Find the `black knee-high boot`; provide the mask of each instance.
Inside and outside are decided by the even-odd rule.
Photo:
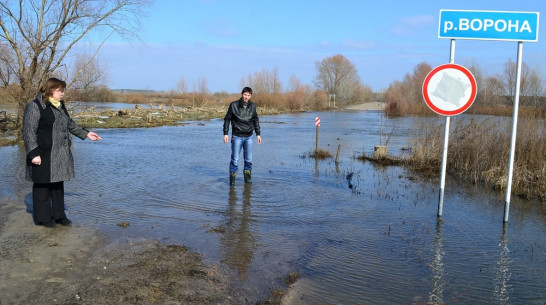
[[[251,170],[244,170],[244,177],[245,183],[252,183],[251,172]]]

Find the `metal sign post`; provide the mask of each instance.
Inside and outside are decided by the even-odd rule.
[[[509,160],[509,164],[507,178],[507,182],[505,200],[505,204],[503,221],[504,223],[508,222],[510,202],[512,184],[514,161],[516,139],[518,114],[519,102],[520,88],[521,78],[522,56],[522,42],[518,42],[517,60],[516,79],[514,100],[512,129],[510,149]]]
[[[437,113],[446,116],[442,162],[438,210],[438,217],[442,216],[446,172],[450,125],[450,116],[460,114],[470,108],[475,99],[477,92],[477,86],[475,78],[469,70],[459,65],[454,65],[455,44],[455,40],[452,38],[450,52],[450,64],[441,65],[432,70],[425,78],[423,86],[423,94],[425,101],[430,108]]]
[[[446,116],[445,121],[444,140],[442,157],[441,172],[441,180],[440,184],[439,197],[437,217],[441,218],[443,214],[443,205],[445,189],[445,181],[447,162],[448,146],[449,140],[450,120],[450,116]],[[455,39],[451,39],[450,46],[450,54],[449,61],[452,65],[454,63],[455,49]]]
[[[539,12],[522,12],[488,11],[452,10],[440,10],[439,26],[438,31],[438,38],[448,38],[452,39],[451,55],[454,53],[454,39],[498,40],[518,42],[516,79],[514,100],[513,119],[508,172],[505,201],[504,218],[504,224],[508,221],[515,149],[517,129],[517,121],[519,102],[521,76],[522,54],[522,42],[538,42],[539,16]],[[449,122],[446,117],[446,136]],[[439,199],[443,200],[442,192]],[[441,216],[441,210],[438,215]]]

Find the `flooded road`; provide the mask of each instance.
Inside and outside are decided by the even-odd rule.
[[[238,287],[249,296],[249,304],[267,297],[273,288],[283,288],[282,278],[294,271],[302,276],[291,296],[293,304],[544,304],[546,297],[546,219],[544,211],[534,208],[532,204],[512,198],[509,224],[503,231],[504,194],[459,184],[451,177],[447,177],[442,222],[437,222],[438,179],[427,181],[400,167],[382,167],[354,158],[364,152],[371,154],[375,145],[380,144],[380,114],[373,112],[335,113],[336,112],[295,114],[261,117],[263,144],[254,146],[253,185],[244,185],[241,168],[234,187],[230,189],[228,173],[230,147],[222,142],[222,121],[194,122],[182,126],[141,129],[96,130],[104,139],[100,142],[74,140],[76,179],[65,183],[67,213],[73,222],[98,228],[114,241],[138,240],[151,238],[174,244],[181,243],[204,254],[207,261],[220,262],[232,271]],[[31,184],[24,181],[23,147],[0,147],[0,202],[19,201],[22,208],[30,204]],[[390,154],[402,154],[408,138],[417,126],[411,117],[389,120],[388,130],[394,133],[389,140]],[[320,116],[319,146],[334,155],[341,144],[339,164],[330,159],[316,162],[306,156],[316,148],[314,118]],[[123,222],[131,223],[126,229],[118,226]]]

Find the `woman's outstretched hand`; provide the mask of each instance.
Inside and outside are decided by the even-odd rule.
[[[90,132],[87,134],[87,138],[91,139],[93,141],[102,140],[102,138],[97,134],[93,132]]]

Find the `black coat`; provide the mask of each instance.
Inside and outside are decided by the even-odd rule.
[[[224,118],[223,131],[224,135],[228,134],[230,122],[232,127],[232,135],[246,137],[252,136],[254,131],[258,137],[260,134],[260,126],[255,104],[251,101],[245,104],[242,98],[231,103]]]
[[[69,180],[74,178],[74,167],[73,158],[71,150],[71,133],[84,141],[89,132],[74,122],[70,117],[63,101],[61,101],[60,109],[55,108],[49,101],[43,101],[40,94],[35,100],[27,104],[24,114],[23,123],[23,136],[27,155],[26,160],[26,180],[37,183],[51,183]],[[41,165],[35,165],[30,162],[35,156],[40,156],[42,161]]]

